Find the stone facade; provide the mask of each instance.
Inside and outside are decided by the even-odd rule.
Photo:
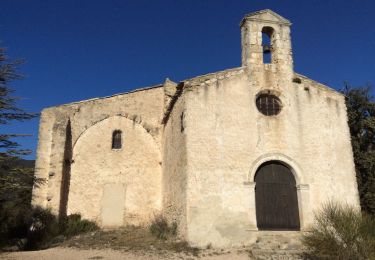
[[[130,224],[145,225],[157,214],[162,213],[171,222],[177,222],[179,236],[196,246],[232,246],[252,243],[258,233],[254,179],[258,169],[266,162],[274,161],[282,163],[288,167],[293,175],[298,199],[298,210],[301,230],[307,230],[312,221],[313,212],[319,209],[323,203],[332,200],[347,203],[359,208],[359,201],[344,96],[334,90],[294,72],[290,33],[290,22],[268,9],[246,15],[241,23],[242,49],[242,67],[197,77],[176,83],[167,79],[163,84],[105,98],[100,98],[44,109],[41,116],[35,176],[47,180],[44,184],[33,189],[33,204],[51,208],[57,215],[79,213],[85,218],[93,220],[106,228]],[[255,105],[260,93],[272,94],[281,101],[281,111],[277,115],[269,116],[262,114]],[[262,31],[270,37],[270,63],[263,62],[264,48],[262,42]],[[112,149],[112,133],[117,130],[122,132],[122,149]]]

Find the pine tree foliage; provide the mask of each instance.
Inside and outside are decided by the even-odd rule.
[[[19,66],[25,62],[19,59],[11,61],[6,55],[6,50],[4,47],[0,47],[0,125],[8,124],[13,121],[23,121],[31,119],[37,116],[36,114],[26,112],[17,106],[18,97],[14,96],[14,91],[10,87],[10,83],[23,77],[18,71]],[[8,133],[0,133],[0,164],[12,157],[26,154],[30,151],[20,149],[18,143],[12,139],[23,135]]]
[[[6,161],[0,164],[0,247],[5,245],[13,239],[25,237],[27,233],[27,228],[28,228],[26,219],[31,211],[31,197],[33,184],[36,183],[32,166],[26,165],[22,165],[23,161],[15,157],[9,157]]]
[[[27,229],[24,219],[31,209],[31,194],[33,185],[37,185],[41,180],[35,180],[33,172],[33,166],[29,165],[27,166],[23,165],[24,160],[18,157],[29,153],[29,150],[21,149],[19,143],[13,139],[24,135],[9,133],[4,133],[2,128],[0,134],[0,246],[15,237],[24,236]],[[6,49],[0,46],[0,126],[8,124],[15,120],[20,122],[31,119],[38,115],[26,112],[17,106],[18,97],[14,96],[14,92],[10,86],[13,81],[22,79],[22,75],[18,71],[20,65],[25,62],[22,60],[10,60],[6,55]]]
[[[342,92],[346,95],[346,101],[349,125],[356,169],[358,186],[362,210],[370,214],[375,215],[375,104],[374,99],[371,95],[371,87],[369,86],[357,88],[353,88],[347,84]]]

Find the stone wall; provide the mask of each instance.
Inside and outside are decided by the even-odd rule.
[[[163,85],[105,98],[89,100],[45,109],[41,115],[35,177],[46,179],[45,183],[33,188],[33,204],[51,208],[56,213],[63,214],[80,213],[85,218],[94,220],[103,226],[118,226],[127,224],[144,225],[162,211],[170,223],[177,223],[180,237],[197,246],[206,246],[210,244],[217,247],[248,244],[255,242],[258,233],[256,217],[255,192],[256,184],[254,180],[257,169],[264,163],[270,161],[283,162],[293,173],[296,183],[301,230],[307,230],[312,222],[313,213],[329,200],[337,201],[359,207],[359,201],[344,96],[329,88],[294,72],[290,36],[290,22],[269,10],[249,14],[241,23],[242,45],[242,67],[189,79],[177,84],[167,79]],[[259,112],[256,106],[256,99],[260,92],[277,96],[281,102],[281,111],[278,115],[266,116]],[[262,32],[266,26],[271,38],[272,60],[268,65],[263,62]],[[112,132],[121,129],[123,136],[121,149],[111,149]]]
[[[45,110],[41,112],[40,118],[38,140],[37,157],[35,167],[35,178],[43,181],[36,185],[34,185],[32,193],[32,205],[38,205],[42,207],[46,207],[47,205],[48,181],[49,177],[50,161],[52,141],[52,133],[54,122],[54,118],[53,113],[49,113],[49,111]]]
[[[36,176],[45,179],[46,183],[39,187],[35,187],[33,193],[33,204],[52,208],[53,212],[60,213],[62,208],[67,207],[68,213],[79,212],[85,217],[101,222],[100,212],[101,202],[104,186],[110,183],[122,182],[127,190],[124,209],[127,224],[144,223],[147,218],[151,217],[153,210],[160,211],[161,205],[161,139],[162,135],[161,122],[164,106],[163,101],[164,95],[163,90],[160,86],[105,98],[94,99],[46,109],[42,112],[37,157]],[[116,151],[111,151],[111,143],[112,131],[118,129],[123,130],[123,149]],[[66,139],[68,127],[71,133],[70,140]],[[71,155],[67,154],[65,150],[70,146],[72,150]],[[80,202],[88,204],[83,207],[79,206]],[[63,189],[69,189],[68,196]],[[64,180],[70,182],[64,186]],[[129,180],[135,183],[129,186]],[[96,206],[92,207],[94,201]]]
[[[254,127],[249,119],[244,122],[243,117],[248,113],[250,100],[245,72],[241,68],[240,70],[217,76],[202,82],[192,82],[189,91],[186,91],[186,126],[188,157],[188,214],[187,218],[188,226],[188,238],[194,245],[205,246],[210,243],[214,246],[226,246],[232,243],[249,240],[246,236],[248,230],[254,227],[255,223],[252,223],[252,215],[256,212],[252,202],[253,196],[248,187],[244,185],[246,179],[252,151],[250,144],[249,129]]]
[[[128,224],[138,225],[147,223],[161,208],[161,156],[159,148],[151,135],[140,125],[131,120],[121,116],[114,116],[101,121],[88,129],[80,136],[73,149],[73,161],[72,165],[68,205],[68,214],[81,213],[84,218],[94,220],[102,224],[106,219],[102,217],[102,212],[111,206],[103,200],[105,186],[109,187],[108,193],[112,191],[110,187],[122,184],[124,191],[119,190],[119,194],[125,194],[124,205],[119,204],[114,206],[123,209],[123,222],[119,225]],[[122,130],[122,149],[111,149],[113,130]]]
[[[163,140],[163,211],[170,224],[174,222],[178,225],[178,233],[181,238],[186,238],[186,194],[188,189],[186,172],[187,162],[186,136],[185,131],[185,104],[184,97],[180,97],[175,104],[164,129]]]
[[[301,80],[300,84],[291,82],[276,88],[272,85],[260,85],[252,84],[252,79],[247,77],[244,69],[227,78],[214,77],[204,82],[191,82],[190,90],[185,92],[186,109],[185,114],[186,122],[188,174],[187,222],[189,241],[196,245],[203,246],[210,243],[216,246],[238,245],[251,242],[252,232],[257,229],[256,225],[254,191],[254,174],[261,163],[271,160],[281,161],[290,166],[296,178],[302,230],[309,227],[313,211],[319,209],[324,201],[333,200],[358,206],[358,196],[344,99],[342,95],[304,77],[296,75]],[[265,116],[258,111],[255,101],[258,92],[270,89],[278,95],[282,103],[282,110],[278,116]]]

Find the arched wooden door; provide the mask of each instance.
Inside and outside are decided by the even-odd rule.
[[[279,162],[273,161],[261,165],[257,171],[255,178],[256,186],[255,191],[257,224],[259,230],[300,230],[298,203],[295,178],[289,168]]]

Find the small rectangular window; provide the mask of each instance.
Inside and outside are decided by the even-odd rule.
[[[119,130],[115,130],[112,135],[112,149],[121,149],[122,147],[122,132]]]

